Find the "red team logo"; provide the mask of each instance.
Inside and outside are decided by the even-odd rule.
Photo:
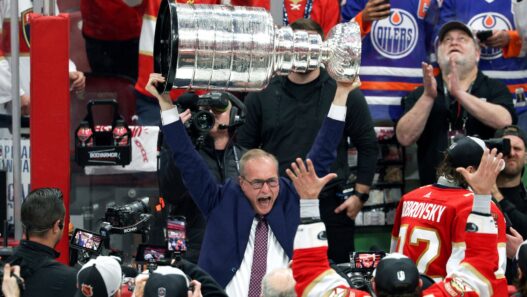
[[[504,15],[494,12],[485,12],[475,16],[469,21],[467,25],[471,28],[476,31],[487,30],[511,30],[512,26],[508,19]],[[503,53],[501,48],[481,48],[481,59],[487,60],[491,60],[496,59],[501,57]]]
[[[85,296],[89,297],[93,296],[93,287],[89,285],[83,283],[81,286],[81,293]]]
[[[21,12],[21,29],[24,39],[25,42],[28,48],[30,47],[30,29],[29,18],[31,13],[33,13],[33,12],[32,8],[30,8],[26,10]]]

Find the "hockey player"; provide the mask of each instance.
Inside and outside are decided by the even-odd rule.
[[[494,148],[490,153],[487,148],[482,154],[480,167],[475,171],[461,168],[457,170],[473,188],[476,196],[471,202],[469,214],[463,227],[467,241],[464,260],[448,276],[445,280],[434,284],[422,292],[420,280],[416,265],[406,257],[399,254],[393,254],[380,261],[372,280],[372,286],[377,296],[432,296],[507,296],[494,290],[491,284],[494,277],[494,269],[498,260],[498,255],[495,247],[498,241],[496,224],[491,215],[491,200],[490,191],[502,164],[501,157]],[[302,160],[298,159],[287,172],[302,197],[313,197],[313,199],[300,199],[302,223],[299,227],[295,238],[292,268],[297,285],[296,290],[298,296],[370,296],[369,293],[350,288],[347,281],[330,268],[327,257],[327,242],[321,234],[325,229],[323,224],[319,221],[318,202],[316,198],[324,184],[335,177],[330,175],[321,178],[317,177],[310,160],[307,161],[307,169]]]
[[[438,281],[453,273],[465,257],[468,241],[466,237],[465,227],[468,217],[471,213],[475,197],[481,192],[472,185],[472,191],[467,188],[469,181],[455,169],[461,167],[473,173],[480,164],[479,155],[483,152],[485,145],[483,141],[474,137],[464,137],[453,144],[447,149],[445,158],[437,170],[439,178],[436,184],[421,187],[403,196],[397,208],[392,234],[391,252],[402,253],[415,261],[420,272]],[[493,246],[499,257],[493,265],[493,276],[490,280],[495,294],[506,293],[506,281],[504,276],[506,255],[505,254],[505,220],[501,212],[493,202],[490,207],[490,211],[496,222],[498,230],[498,243]]]

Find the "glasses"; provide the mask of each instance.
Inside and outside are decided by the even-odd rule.
[[[275,178],[271,178],[264,180],[260,179],[256,179],[251,181],[242,176],[243,181],[244,180],[252,186],[252,188],[256,190],[259,189],[263,188],[263,186],[266,182],[268,185],[268,186],[273,188],[278,186],[279,182],[278,178],[274,177]]]

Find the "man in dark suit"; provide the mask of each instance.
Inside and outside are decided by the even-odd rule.
[[[215,278],[221,286],[225,287],[228,296],[260,296],[261,281],[266,271],[287,265],[292,256],[294,236],[300,220],[299,196],[289,180],[278,176],[278,163],[273,155],[258,149],[248,151],[240,160],[240,179],[230,179],[222,185],[218,185],[205,163],[196,151],[179,117],[177,110],[167,94],[160,95],[154,86],[166,80],[159,74],[152,74],[146,88],[158,100],[161,108],[162,129],[173,155],[176,165],[180,170],[188,190],[207,220],[207,227],[198,264]],[[358,83],[351,84],[339,83],[332,106],[309,154],[319,175],[327,175],[330,166],[336,158],[336,149],[341,139],[346,115],[346,104],[349,92],[357,87]]]

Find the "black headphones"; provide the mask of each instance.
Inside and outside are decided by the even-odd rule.
[[[227,99],[231,102],[232,106],[230,112],[229,125],[220,125],[220,129],[229,129],[229,133],[233,133],[235,129],[245,123],[246,113],[246,107],[244,103],[230,92],[221,92],[221,97]]]

